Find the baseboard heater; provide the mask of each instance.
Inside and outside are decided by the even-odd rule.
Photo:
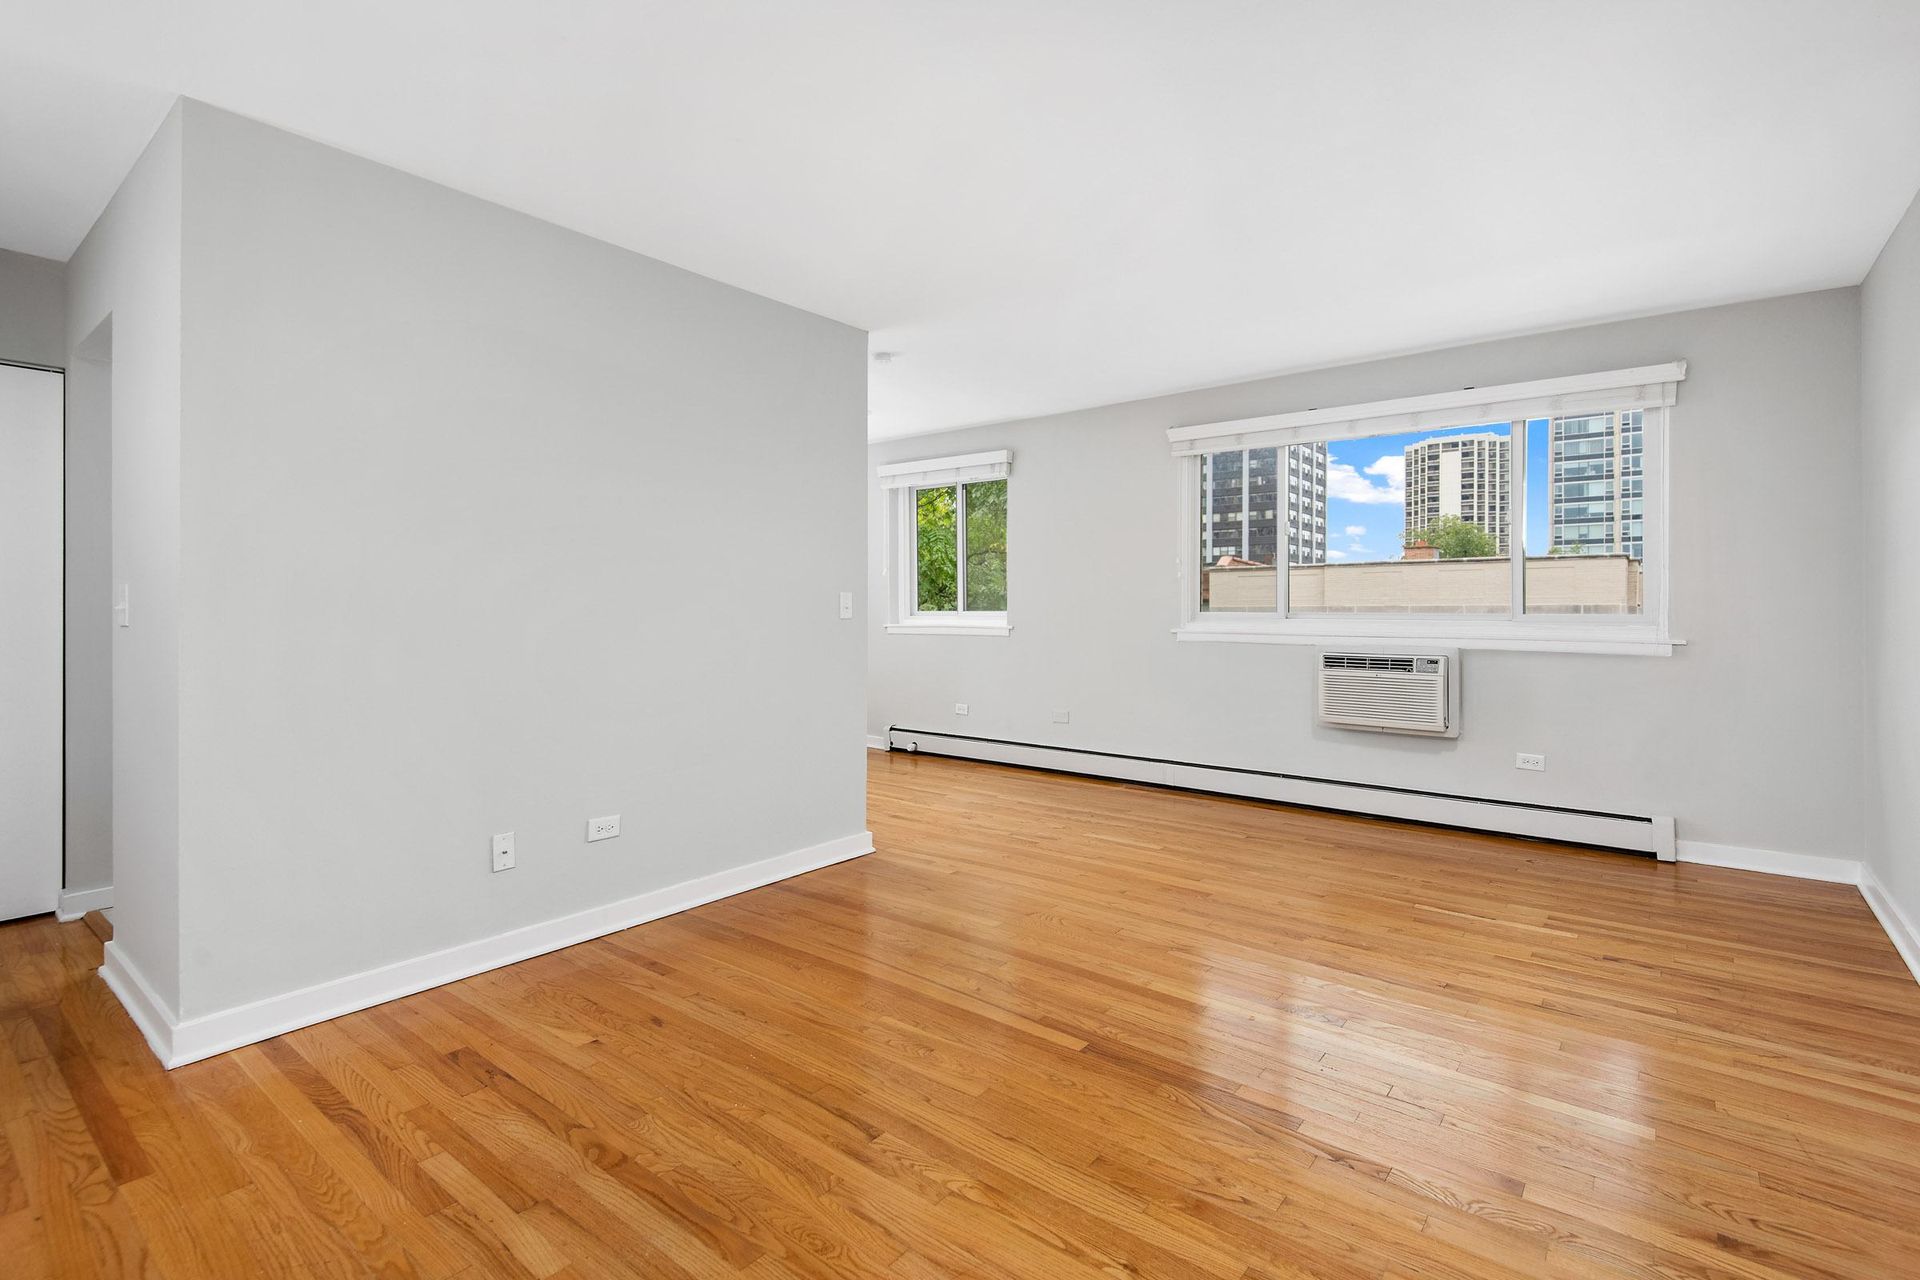
[[[913,729],[891,726],[885,739],[887,749],[1021,766],[1424,823],[1650,854],[1665,862],[1676,860],[1673,817],[1628,815],[1340,781],[1332,779]]]

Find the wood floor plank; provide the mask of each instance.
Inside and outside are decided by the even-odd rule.
[[[1853,888],[924,757],[870,758],[875,854],[167,1073],[95,975],[100,942],[86,926],[39,919],[0,926],[0,1274],[25,1277],[659,1277],[665,1280],[1140,1276],[1217,1280],[1277,1277],[1497,1280],[1863,1280],[1920,1275],[1920,991]]]

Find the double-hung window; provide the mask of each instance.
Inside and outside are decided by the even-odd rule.
[[[1179,574],[1181,639],[1323,642],[1376,640],[1633,653],[1670,652],[1666,583],[1666,433],[1685,363],[1663,365],[1171,429],[1168,434],[1180,472]]]
[[[887,499],[888,521],[889,631],[943,634],[1008,635],[1007,541],[1010,452],[995,451],[882,466],[878,474]]]

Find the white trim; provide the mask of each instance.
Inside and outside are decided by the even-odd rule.
[[[163,1003],[118,947],[107,943],[103,977],[134,1019],[163,1065],[169,1069],[515,962],[603,936],[726,897],[870,853],[874,847],[871,833],[863,831],[740,867],[714,873],[615,902],[206,1015],[181,1020]]]
[[[121,945],[109,940],[103,946],[104,959],[99,972],[105,984],[119,1000],[163,1066],[172,1067],[181,1063],[174,1061],[175,1030],[179,1021],[168,1004],[155,992],[150,983],[132,962]]]
[[[1677,843],[1678,861],[1812,880],[1853,885],[1860,885],[1863,867],[1860,861],[1819,855],[1682,840]]]
[[[876,469],[883,489],[941,487],[953,484],[1005,478],[1010,474],[1010,450],[998,450],[882,465]]]
[[[1863,866],[1860,887],[1863,896],[1916,981],[1920,981],[1920,932],[1881,883],[1871,866]]]
[[[1687,366],[1684,360],[1659,365],[1485,387],[1170,428],[1165,433],[1177,456],[1245,448],[1315,442],[1363,436],[1549,417],[1575,416],[1590,411],[1667,407],[1675,403],[1677,383],[1686,378]]]
[[[1012,628],[1005,620],[1006,614],[952,614],[940,615],[918,614],[905,621],[887,624],[884,629],[889,634],[960,635],[1008,636]],[[971,617],[986,619],[978,622],[964,620]]]
[[[1177,641],[1311,645],[1318,646],[1402,644],[1439,644],[1462,649],[1655,656],[1669,656],[1685,640],[1661,639],[1652,633],[1637,631],[1618,634],[1521,630],[1510,623],[1502,623],[1501,633],[1483,633],[1467,630],[1453,631],[1429,618],[1404,631],[1383,630],[1362,634],[1317,631],[1300,626],[1297,621],[1280,625],[1196,623],[1173,629]]]
[[[113,886],[109,885],[90,889],[74,890],[63,890],[58,897],[55,912],[57,920],[64,922],[77,921],[90,911],[110,909],[113,905]]]
[[[1289,777],[1115,755],[1102,755],[1069,748],[952,737],[938,733],[889,728],[888,739],[906,750],[1023,766],[1406,820],[1650,853],[1666,862],[1673,852],[1673,820],[1663,815],[1613,817],[1540,808],[1494,800],[1419,794],[1367,785]]]
[[[879,751],[883,752],[889,750],[884,735],[866,735],[866,745],[868,750]]]

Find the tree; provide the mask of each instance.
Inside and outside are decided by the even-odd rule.
[[[965,531],[960,530],[958,489],[954,486],[922,489],[916,494],[917,608],[921,612],[998,611],[1007,608],[1006,565],[1007,481],[996,480],[965,483]],[[966,563],[966,600],[959,599],[959,558],[963,544]]]
[[[953,612],[957,607],[957,506],[955,488],[949,487],[920,489],[917,494],[917,609],[928,612]]]
[[[1434,548],[1441,559],[1478,558],[1493,557],[1498,554],[1498,544],[1494,536],[1477,525],[1458,516],[1449,514],[1442,516],[1422,530],[1409,532],[1403,543],[1408,546],[1422,542]]]
[[[1006,568],[1007,550],[1007,480],[971,482],[965,492],[966,528],[965,540],[967,599],[965,607],[972,610],[1001,611],[1007,608]]]

